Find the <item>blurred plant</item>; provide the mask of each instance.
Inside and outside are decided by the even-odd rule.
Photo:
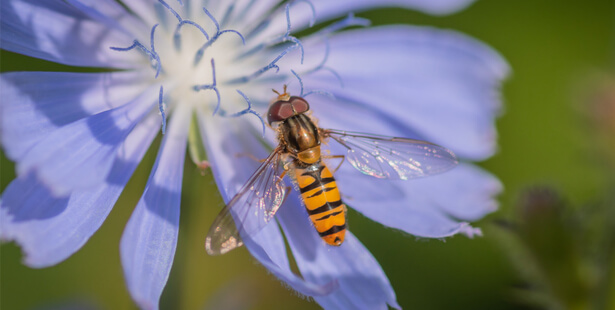
[[[587,137],[587,141],[590,147],[593,152],[594,158],[598,158],[602,164],[606,165],[610,171],[615,172],[615,75],[607,73],[601,72],[592,75],[584,80],[578,91],[576,109],[583,115],[588,132]],[[610,182],[615,182],[615,173],[611,173],[606,176],[611,178]]]
[[[586,95],[578,101],[587,109],[582,109],[589,124],[590,136],[592,140],[592,145],[601,168],[607,181],[606,196],[595,207],[592,214],[587,218],[591,231],[590,237],[593,241],[598,275],[598,280],[596,290],[596,305],[601,309],[615,309],[615,75],[610,72],[600,74],[590,79],[586,87]]]
[[[615,181],[615,90],[615,78],[609,75],[600,74],[587,80],[580,100],[579,109],[585,117],[588,128],[586,141],[590,149],[587,157],[594,159],[609,181],[606,195],[596,198],[594,202],[578,206],[572,205],[556,190],[548,186],[531,187],[522,192],[518,201],[515,218],[511,221],[499,221],[501,232],[499,236],[512,261],[526,282],[515,290],[516,296],[523,302],[545,309],[584,309],[607,310],[615,309]]]
[[[543,186],[526,189],[519,200],[516,219],[511,222],[499,221],[498,226],[502,229],[499,236],[511,260],[525,282],[514,289],[514,295],[522,302],[544,309],[613,309],[615,300],[609,300],[614,292],[615,224],[614,200],[599,203],[578,208],[568,205],[562,197],[552,188]]]

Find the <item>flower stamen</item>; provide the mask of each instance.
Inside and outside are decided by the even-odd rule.
[[[120,51],[122,52],[131,50],[137,47],[144,52],[150,57],[150,61],[152,61],[152,67],[156,66],[156,73],[155,77],[156,79],[161,71],[161,61],[159,56],[155,50],[154,41],[154,35],[156,29],[159,24],[155,24],[152,28],[150,36],[150,42],[151,50],[148,49],[136,39],[134,40],[132,45],[128,47],[124,48],[116,47],[111,47],[109,48],[116,51]]]
[[[241,39],[244,46],[245,44],[245,39],[243,35],[239,32],[235,30],[226,30],[220,31],[220,25],[213,15],[203,6],[203,10],[207,16],[211,19],[214,24],[216,28],[216,34],[201,47],[197,52],[195,56],[194,65],[196,66],[200,61],[204,55],[204,51],[216,41],[222,34],[227,33],[234,33],[238,35]]]
[[[347,27],[354,26],[363,26],[365,27],[370,25],[371,21],[367,19],[355,17],[353,13],[349,13],[347,17],[324,28],[316,33],[315,36],[322,36],[325,46],[325,54],[321,62],[316,67],[306,73],[311,73],[322,70],[325,70],[333,74],[339,82],[341,87],[345,87],[343,81],[340,75],[333,69],[329,67],[325,67],[326,62],[327,63],[330,52],[330,45],[328,39],[328,35],[332,33],[340,30]],[[319,93],[324,93],[319,91]]]
[[[196,91],[203,90],[214,90],[217,96],[217,104],[212,115],[215,115],[218,111],[220,107],[221,103],[221,98],[217,85],[215,67],[214,59],[212,57],[211,62],[212,71],[213,79],[213,84],[196,85],[192,88]]]
[[[304,97],[304,98],[312,94],[318,94],[327,96],[331,98],[335,98],[335,97],[331,92],[322,90],[311,90],[306,93],[304,93],[304,86],[303,82],[301,78],[295,71],[291,69],[291,73],[296,77],[299,82],[300,86],[300,97]],[[275,90],[273,91],[277,93]],[[286,84],[285,87],[286,89]]]
[[[310,26],[314,25],[316,17],[314,6],[309,0],[295,0],[285,5],[284,10],[286,21],[286,31],[274,39],[264,42],[245,52],[235,57],[235,59],[244,58],[264,49],[274,48],[278,44],[282,45],[281,52],[265,66],[250,74],[222,81],[222,85],[243,84],[261,77],[265,72],[275,69],[275,73],[279,73],[280,69],[278,62],[289,53],[297,48],[301,49],[301,64],[303,64],[305,55],[305,48],[301,41],[291,34],[293,30],[290,15],[290,8],[300,2],[304,2],[309,5],[312,11]],[[199,64],[207,49],[214,44],[223,33],[234,33],[242,40],[242,44],[246,45],[246,39],[240,32],[230,29],[223,29],[220,22],[206,7],[202,7],[203,11],[213,24],[215,33],[210,36],[202,25],[191,20],[185,19],[165,0],[157,0],[156,7],[161,11],[160,15],[168,16],[164,11],[171,13],[178,21],[174,32],[171,33],[175,51],[181,50],[181,31],[184,25],[191,25],[205,36],[206,41],[197,51],[194,57],[193,68]],[[211,58],[212,84],[191,85],[191,89],[196,92],[203,90],[214,90],[217,99],[212,115],[219,115],[225,117],[238,117],[245,114],[254,114],[260,119],[263,126],[263,136],[265,131],[265,124],[261,116],[252,108],[252,104],[248,97],[240,90],[236,90],[248,104],[248,108],[228,116],[221,106],[221,94],[217,80],[214,58]],[[118,51],[127,51],[138,47],[149,56],[153,66],[156,65],[156,79],[162,70],[161,59],[155,48],[155,32],[159,23],[152,27],[150,38],[150,49],[137,40],[128,48],[111,47]],[[334,24],[319,33],[326,39],[326,35],[344,27],[355,25],[365,25],[365,21],[350,15],[344,20]],[[337,73],[329,68],[325,67],[329,53],[329,44],[325,41],[325,54],[323,60],[313,69],[306,72],[309,73],[320,70],[327,70],[333,72],[341,84],[341,79]],[[248,8],[244,8],[241,12],[237,12],[237,7],[232,4],[225,9],[222,25],[235,18],[235,13],[244,14]],[[163,135],[166,130],[166,114],[163,100],[164,90],[161,85],[160,89],[158,107],[162,116],[162,127]],[[297,78],[301,87],[301,96],[307,96],[315,93],[332,96],[330,92],[313,90],[306,92],[301,77],[292,69],[292,74]],[[288,74],[284,74],[276,78],[283,79],[289,78]],[[260,25],[268,25],[266,21]],[[183,5],[182,1],[178,0],[179,4]],[[253,0],[249,3],[256,3]]]
[[[162,5],[175,16],[178,20],[178,22],[181,22],[183,20],[181,16],[173,9],[163,0],[158,0],[161,5]]]
[[[324,28],[317,32],[316,35],[327,35],[345,28],[353,26],[359,26],[366,27],[371,25],[371,21],[365,18],[355,17],[353,13],[348,13],[347,17]]]
[[[165,134],[166,130],[166,120],[165,107],[163,101],[163,86],[160,86],[159,95],[159,100],[158,104],[159,110],[161,114],[162,118],[162,134]]]
[[[291,73],[296,77],[299,82],[300,86],[300,97],[304,97],[304,85],[302,80],[298,74],[293,70],[291,68]],[[273,91],[277,93],[275,90]],[[286,84],[285,87],[286,89]]]
[[[310,28],[315,22],[315,18],[316,14],[313,5],[310,1],[304,0],[299,0],[288,4],[285,7],[285,12],[287,24],[287,28],[285,33],[281,36],[271,41],[266,43],[262,43],[257,45],[251,49],[237,56],[236,59],[244,58],[253,54],[263,49],[267,46],[274,45],[278,43],[288,42],[289,41],[294,43],[301,48],[301,64],[303,64],[304,56],[305,53],[303,45],[300,40],[295,37],[290,35],[291,31],[290,10],[290,6],[298,2],[303,2],[307,3],[310,7],[312,11],[312,17],[310,21]],[[258,25],[246,36],[248,39],[259,33],[268,27],[271,21],[270,17],[269,19],[264,20]]]
[[[321,62],[316,67],[311,70],[307,72],[307,74],[323,70],[327,71],[333,74],[336,78],[340,84],[340,85],[343,89],[344,85],[344,84],[342,79],[340,75],[333,69],[329,67],[325,67],[326,62],[327,63],[330,52],[330,44],[327,38],[328,37],[323,37],[323,39],[325,46],[325,54]]]
[[[180,50],[181,42],[181,37],[179,33],[182,26],[187,25],[191,25],[198,29],[205,37],[208,41],[210,38],[206,31],[198,24],[197,23],[190,20],[182,20],[177,26],[175,31],[174,34],[174,43],[176,50]]]
[[[301,42],[295,37],[290,35],[291,29],[290,12],[289,14],[290,8],[290,3],[286,5],[285,10],[287,24],[287,28],[286,33],[280,38],[281,42],[285,42],[290,41],[294,43],[300,47],[301,49],[301,64],[303,64],[304,56],[304,52],[305,54],[304,48]],[[310,5],[313,11],[313,15],[312,19],[311,24],[313,24],[313,21],[315,12],[313,6],[309,1],[304,1]]]
[[[293,36],[289,36],[285,38],[284,41],[290,41],[292,42],[301,49],[301,59],[300,63],[303,64],[305,51],[304,50],[303,44],[300,41],[300,40]]]
[[[276,70],[276,74],[280,69],[276,63],[282,58],[289,52],[297,48],[297,45],[290,46],[281,53],[271,62],[266,66],[262,68],[250,75],[237,78],[229,80],[224,84],[241,84],[246,83],[251,80],[258,77],[273,68],[277,69]]]
[[[262,135],[264,138],[265,134],[265,123],[263,119],[259,113],[252,109],[252,104],[250,100],[244,93],[237,89],[236,88],[237,93],[239,93],[244,99],[248,104],[248,108],[246,109],[230,115],[226,115],[226,112],[223,110],[220,111],[219,115],[225,117],[238,117],[247,114],[252,114],[258,117],[262,125]]]
[[[286,5],[288,6],[286,8],[287,23],[290,29],[290,22],[289,18],[288,9],[289,5],[293,5],[296,3],[301,3],[299,2],[305,3],[310,6],[310,8],[312,12],[312,16],[310,20],[309,27],[312,27],[315,23],[316,15],[316,11],[313,4],[310,1],[306,0],[296,0]]]
[[[203,34],[208,41],[210,38],[206,31],[198,24],[195,22],[190,20],[184,19],[173,9],[163,0],[159,0],[160,4],[164,7],[175,16],[178,20],[178,24],[175,29],[173,38],[174,40],[174,46],[176,50],[180,50],[181,44],[181,37],[179,33],[182,27],[187,24],[193,26],[199,30]],[[180,5],[184,5],[179,1]]]

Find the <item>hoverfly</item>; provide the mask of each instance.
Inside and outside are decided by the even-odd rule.
[[[286,173],[290,172],[293,181],[301,194],[301,198],[314,227],[325,243],[334,246],[339,246],[343,243],[346,229],[346,205],[343,203],[332,172],[322,160],[325,156],[321,155],[321,142],[331,138],[348,150],[346,156],[329,156],[345,158],[352,166],[364,174],[381,179],[399,179],[404,180],[437,174],[453,168],[458,162],[453,152],[445,148],[425,141],[329,129],[318,128],[310,115],[306,113],[310,110],[308,102],[303,98],[287,94],[285,85],[283,94],[278,94],[277,100],[270,105],[268,112],[268,122],[271,127],[276,125],[278,145],[262,163],[238,192],[217,216],[208,233],[205,244],[208,254],[213,255],[223,254],[243,245],[240,234],[254,235],[269,223],[283,202],[288,190],[284,185],[282,180]]]

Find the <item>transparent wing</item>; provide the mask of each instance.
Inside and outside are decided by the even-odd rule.
[[[448,170],[457,165],[458,161],[453,152],[443,147],[425,141],[352,132],[329,129],[320,129],[322,135],[334,139],[347,149],[346,159],[358,170],[365,174],[378,178],[387,179],[399,179],[404,180],[437,174]]]
[[[238,192],[222,210],[214,221],[207,235],[205,244],[206,250],[210,255],[217,255],[224,254],[233,249],[244,245],[239,235],[244,233],[251,235],[256,233],[269,223],[283,202],[287,190],[282,181],[281,174],[283,170],[280,157],[282,148],[278,147],[270,154]]]

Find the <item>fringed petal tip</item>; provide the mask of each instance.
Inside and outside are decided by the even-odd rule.
[[[471,239],[475,237],[482,237],[483,235],[482,230],[479,228],[472,227],[469,223],[464,222],[463,224],[462,222],[458,232],[459,233]]]
[[[54,266],[58,264],[68,257],[71,253],[60,259],[58,259],[55,257],[43,256],[38,253],[36,249],[31,246],[27,241],[20,239],[20,236],[14,234],[0,227],[0,245],[5,245],[11,243],[18,247],[21,252],[21,263],[26,266],[30,268],[36,269],[40,269]],[[6,216],[3,213],[2,216]]]

